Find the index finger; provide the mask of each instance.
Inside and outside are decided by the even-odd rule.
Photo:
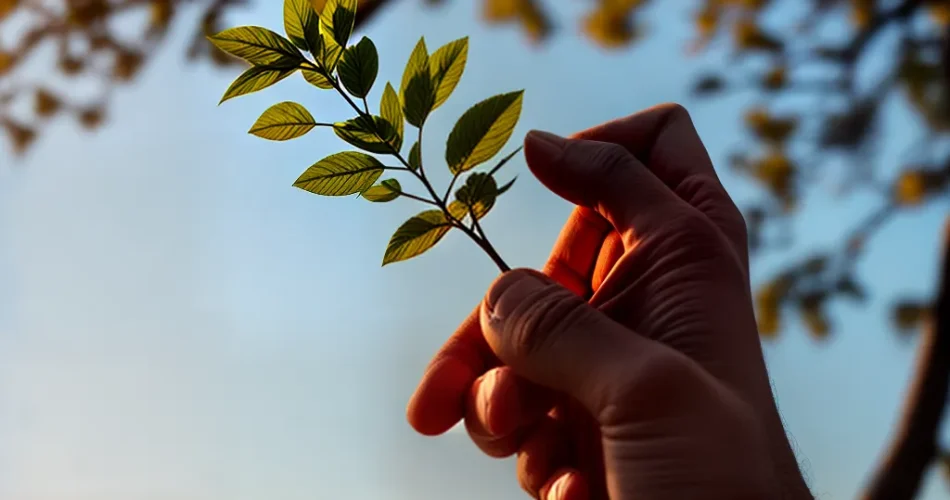
[[[682,199],[699,210],[726,235],[745,266],[748,267],[748,244],[744,220],[720,181],[713,164],[687,110],[680,105],[668,103],[655,106],[629,116],[611,121],[575,134],[574,138],[614,143],[622,146],[642,163],[670,189]]]
[[[478,305],[433,357],[408,405],[407,418],[411,426],[420,433],[426,435],[436,435],[444,433],[460,421],[465,416],[465,398],[471,386],[478,377],[500,363],[486,342],[480,327]],[[592,295],[591,285],[596,262],[604,241],[613,229],[609,222],[591,209],[576,207],[558,237],[543,271],[558,283],[586,299]]]

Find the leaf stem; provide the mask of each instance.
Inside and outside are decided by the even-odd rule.
[[[364,107],[364,111],[368,116],[370,113],[367,100],[365,96],[362,99],[362,100]]]
[[[397,191],[400,195],[410,199],[416,200],[424,203],[439,207],[439,204],[431,200],[415,195],[400,190]]]
[[[461,173],[462,172],[456,172],[453,176],[449,184],[444,196],[443,201],[447,203],[448,199],[455,184]]]

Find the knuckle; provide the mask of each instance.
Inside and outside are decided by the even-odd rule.
[[[658,107],[668,116],[670,121],[677,121],[681,120],[687,123],[692,123],[692,119],[690,114],[686,107],[679,103],[673,102],[668,102],[659,105]]]
[[[609,169],[627,165],[631,158],[629,151],[621,145],[613,142],[601,142],[595,147],[587,147],[582,150],[578,149],[575,152],[576,155],[581,156],[586,163],[597,165],[602,168]],[[570,143],[567,148],[578,147],[576,143]]]
[[[590,308],[580,297],[561,287],[550,286],[532,300],[527,300],[519,313],[515,315],[507,325],[511,348],[514,354],[521,356],[528,356],[544,350],[559,337],[572,331],[589,318]]]
[[[741,212],[725,188],[717,179],[702,175],[694,175],[684,181],[686,189],[695,207],[738,236],[745,236],[747,231],[746,222]]]
[[[679,240],[677,244],[684,244],[697,245],[701,247],[706,247],[719,241],[717,229],[711,221],[699,211],[693,207],[683,208],[685,209],[677,211],[670,221],[670,225],[675,229]]]
[[[717,274],[724,273],[736,266],[735,252],[729,240],[723,231],[707,216],[694,207],[688,206],[671,214],[668,224],[669,230],[668,236],[658,244],[663,247],[662,252],[672,257],[678,262],[688,262],[701,265],[708,271],[713,271]]]

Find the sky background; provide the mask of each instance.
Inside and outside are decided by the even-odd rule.
[[[266,107],[283,100],[299,100],[322,122],[349,117],[344,103],[333,93],[320,93],[295,76],[261,93],[215,106],[237,71],[183,62],[190,22],[181,24],[133,85],[116,92],[107,128],[90,135],[68,120],[55,121],[21,162],[0,149],[0,496],[11,500],[512,499],[526,498],[515,482],[514,461],[486,458],[457,430],[435,439],[416,435],[405,422],[404,407],[430,356],[478,301],[496,273],[490,260],[460,234],[452,234],[424,257],[380,269],[379,263],[392,230],[421,208],[410,201],[381,205],[350,198],[320,198],[290,186],[308,165],[345,147],[333,134],[319,128],[300,140],[274,144],[245,134]],[[674,2],[650,10],[650,36],[631,50],[609,53],[581,40],[573,22],[587,4],[553,1],[562,30],[548,45],[532,48],[515,27],[490,27],[476,20],[479,6],[457,1],[437,10],[406,0],[396,3],[367,29],[381,53],[380,78],[396,81],[418,35],[425,35],[431,49],[465,34],[471,36],[468,69],[453,97],[427,122],[425,161],[437,166],[453,121],[474,102],[504,91],[527,89],[515,140],[534,127],[565,134],[666,101],[686,103],[713,158],[721,163],[740,136],[740,111],[750,96],[737,95],[712,102],[693,102],[686,93],[694,74],[723,60],[683,58],[691,31],[687,9]],[[937,204],[893,218],[876,237],[859,267],[873,294],[869,307],[835,304],[836,333],[828,342],[816,342],[794,321],[765,349],[781,410],[815,494],[822,499],[852,498],[882,453],[911,373],[915,342],[898,338],[889,327],[888,305],[898,296],[931,294],[939,255],[939,226],[947,204]],[[518,183],[485,221],[486,230],[510,265],[540,267],[571,207],[533,179],[519,156],[503,175],[521,174]],[[840,235],[868,212],[870,197],[837,200],[818,190],[804,200],[803,215],[795,220],[797,245],[790,251],[755,260],[752,278],[761,279],[789,257],[840,243]],[[894,164],[917,129],[917,119],[897,104],[887,106],[887,142],[879,153],[882,164]],[[229,17],[228,25],[256,24],[281,29],[279,2],[260,2]],[[738,201],[750,200],[755,188],[720,168],[726,186]],[[947,498],[947,486],[936,470],[927,479],[925,499]]]

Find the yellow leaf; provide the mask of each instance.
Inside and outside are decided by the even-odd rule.
[[[851,21],[857,28],[862,29],[866,27],[870,22],[874,14],[875,5],[875,0],[851,0]]]
[[[929,7],[929,12],[933,21],[942,26],[950,25],[950,4],[943,2],[933,2]]]
[[[702,39],[707,39],[714,36],[719,27],[720,10],[716,2],[705,2],[703,7],[696,13],[694,20],[698,36]]]
[[[0,51],[0,76],[4,75],[7,72],[14,66],[16,60],[14,55],[8,52]]]
[[[34,109],[37,115],[44,117],[49,117],[55,114],[60,109],[61,105],[60,99],[49,91],[41,88],[36,91]]]
[[[94,129],[101,125],[104,119],[104,114],[102,108],[92,108],[81,111],[78,117],[82,126],[88,129]]]
[[[0,124],[7,132],[13,144],[13,149],[16,154],[22,154],[32,144],[36,137],[36,131],[26,126],[7,120],[2,120]]]
[[[379,184],[371,187],[361,193],[361,196],[369,201],[378,203],[391,201],[399,197],[402,191],[400,184],[397,179],[386,179]]]
[[[916,205],[922,202],[926,193],[926,186],[923,172],[919,170],[911,170],[902,173],[898,179],[896,187],[896,198],[898,202],[904,205]]]
[[[630,9],[623,9],[607,8],[603,6],[592,11],[584,19],[584,31],[588,36],[603,47],[616,48],[628,45],[636,36]]]
[[[251,128],[249,133],[265,139],[277,141],[284,141],[296,138],[304,135],[317,126],[313,117],[305,107],[295,102],[287,101],[273,105],[262,114]]]
[[[0,0],[0,20],[4,19],[7,16],[13,12],[19,5],[19,0]]]
[[[784,88],[787,80],[787,71],[785,65],[778,65],[771,69],[766,75],[763,80],[763,86],[768,90],[774,91]]]
[[[520,117],[523,99],[523,91],[516,91],[490,97],[469,108],[458,120],[448,136],[445,157],[450,171],[455,174],[469,170],[487,161],[497,154],[510,137]]]
[[[497,22],[513,20],[517,18],[519,13],[519,6],[520,0],[484,0],[482,13],[485,20],[491,22]]]
[[[441,210],[430,210],[421,213],[411,218],[398,228],[391,238],[384,255],[383,265],[406,260],[419,255],[431,248],[442,239],[452,226]]]
[[[173,14],[173,6],[171,0],[152,0],[150,7],[150,23],[154,30],[164,30],[168,25]]]
[[[383,165],[376,158],[360,152],[348,151],[334,154],[320,160],[310,167],[295,181],[294,186],[318,195],[331,196],[344,196],[362,192],[371,187],[383,172]]]

